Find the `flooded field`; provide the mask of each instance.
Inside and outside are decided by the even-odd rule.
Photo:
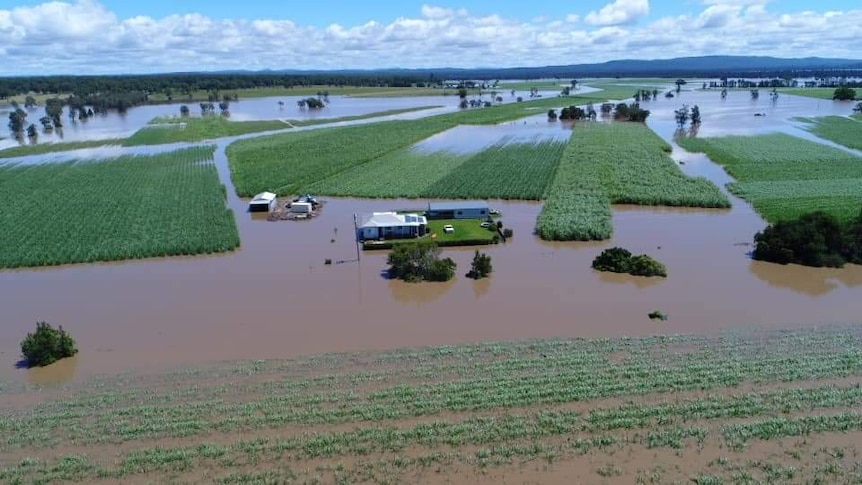
[[[443,106],[442,112],[456,110],[459,100],[457,96],[439,96],[392,97],[382,98],[338,96],[330,96],[326,108],[318,110],[299,108],[296,102],[309,96],[287,96],[241,99],[230,103],[230,119],[238,121],[282,119],[295,119],[300,120],[333,118],[366,114],[383,111],[426,106]],[[199,102],[179,102],[133,107],[123,114],[112,111],[105,115],[97,115],[82,121],[70,121],[65,108],[62,117],[63,125],[62,132],[48,133],[39,132],[38,143],[128,137],[157,117],[179,115],[181,105],[188,105],[193,116],[200,113]],[[4,123],[0,128],[0,149],[19,145],[10,135]],[[528,98],[530,92],[518,91],[513,94],[501,91],[499,95],[505,103],[516,102],[517,97]],[[44,114],[44,108],[40,107],[30,111],[28,117],[35,121]],[[559,92],[539,92],[546,97],[556,96]],[[491,94],[485,94],[478,100],[491,101]]]
[[[0,380],[53,383],[105,373],[164,368],[226,360],[283,358],[316,353],[557,336],[605,336],[708,332],[748,326],[785,327],[856,321],[862,313],[862,266],[820,269],[753,262],[748,256],[752,235],[765,225],[744,201],[734,198],[731,210],[695,210],[614,206],[614,239],[598,243],[546,243],[532,234],[541,203],[491,201],[515,235],[509,243],[487,248],[496,271],[490,279],[477,282],[464,278],[473,249],[446,249],[459,266],[456,281],[443,284],[410,284],[384,279],[386,253],[358,253],[353,236],[353,213],[423,207],[427,201],[328,199],[324,215],[309,221],[269,222],[246,214],[246,201],[233,196],[222,141],[215,158],[238,221],[243,246],[235,253],[220,256],[165,259],[0,272],[0,304],[4,310],[0,330]],[[765,120],[746,115],[747,93],[731,93],[723,110],[717,93],[685,93],[682,98],[644,103],[654,113],[648,124],[668,141],[673,135],[672,111],[683,102],[700,104],[704,120],[701,134],[795,130],[788,117],[802,115],[845,114],[843,105],[783,95],[771,112],[768,97],[749,109],[767,111]],[[42,371],[16,370],[19,340],[39,319],[62,325],[73,333],[82,351],[77,358]],[[602,249],[620,245],[636,253],[649,253],[668,267],[667,280],[602,274],[589,269],[591,261]],[[704,156],[688,154],[675,147],[674,156],[687,174],[706,176],[721,186],[730,179]],[[562,125],[538,121],[538,117],[522,129],[550,137],[566,133]],[[646,316],[652,309],[668,313],[669,321],[654,324]],[[464,135],[465,144],[484,135]],[[490,128],[504,133],[519,126]],[[782,102],[797,106],[792,110],[781,109]],[[323,265],[328,257],[337,264]]]

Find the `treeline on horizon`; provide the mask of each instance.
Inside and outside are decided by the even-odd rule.
[[[313,86],[350,87],[388,87],[435,86],[446,80],[491,80],[512,79],[525,80],[546,78],[563,79],[590,77],[658,77],[666,78],[693,77],[722,78],[777,78],[786,79],[802,77],[835,78],[862,76],[862,64],[848,68],[746,70],[697,69],[632,69],[628,70],[588,69],[584,66],[554,66],[529,68],[479,69],[456,69],[345,71],[193,73],[179,73],[136,75],[67,75],[0,77],[0,100],[29,93],[49,94],[67,93],[79,98],[134,93],[146,94],[169,93],[179,101],[196,91],[219,92],[242,89],[267,88],[297,88]]]

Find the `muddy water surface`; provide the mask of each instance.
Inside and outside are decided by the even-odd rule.
[[[384,279],[386,253],[358,252],[353,239],[353,213],[425,206],[425,201],[329,199],[321,216],[312,220],[271,223],[245,213],[246,202],[230,195],[229,204],[236,211],[243,247],[229,255],[164,259],[0,272],[0,380],[54,384],[95,374],[147,370],[220,360],[282,358],[303,354],[554,336],[603,336],[703,332],[753,325],[782,327],[837,322],[856,322],[862,314],[862,265],[839,269],[817,269],[752,262],[748,256],[752,234],[765,225],[746,203],[734,198],[734,208],[722,211],[615,206],[613,240],[597,243],[544,243],[531,234],[541,203],[493,202],[516,235],[506,244],[487,248],[496,269],[491,279],[477,282],[464,278],[473,249],[446,249],[459,266],[457,280],[442,284],[410,284]],[[82,352],[76,359],[39,371],[15,370],[19,340],[39,319],[62,324],[77,338]],[[590,270],[590,262],[602,249],[622,245],[635,253],[648,252],[668,266],[669,279],[649,279],[599,273]],[[705,175],[722,186],[730,178],[706,158],[676,149],[673,157],[686,163],[680,167],[691,175]],[[668,139],[667,115],[659,111],[649,124]],[[217,153],[217,165],[232,194],[222,142]],[[656,323],[646,317],[652,309],[669,313],[669,321]],[[324,266],[327,257],[337,264]]]

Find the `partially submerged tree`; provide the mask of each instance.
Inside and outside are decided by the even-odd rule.
[[[665,266],[647,255],[643,254],[634,256],[626,249],[617,247],[613,247],[603,251],[600,255],[595,258],[592,264],[592,268],[601,271],[620,273],[626,273],[637,276],[656,276],[667,277],[667,271]]]
[[[688,105],[683,105],[682,107],[674,111],[675,118],[678,128],[683,128],[687,122],[689,118],[689,109]]]
[[[456,263],[450,258],[440,258],[440,248],[431,240],[421,240],[413,242],[396,244],[388,255],[387,262],[390,266],[388,273],[390,277],[411,282],[428,281],[447,281],[455,275]]]
[[[693,127],[697,126],[701,124],[701,116],[700,111],[698,105],[694,105],[691,109],[690,117],[691,123]]]
[[[74,341],[61,325],[56,329],[46,322],[38,322],[36,331],[27,335],[21,343],[21,350],[28,367],[49,365],[61,359],[75,355],[78,351]]]
[[[858,263],[862,262],[862,213],[852,222],[845,226],[833,216],[821,211],[817,211],[802,216],[795,220],[783,221],[770,225],[754,236],[755,248],[753,254],[754,259],[783,264],[794,263],[809,266],[842,267],[846,262]]]
[[[493,270],[491,262],[491,258],[488,254],[481,253],[477,250],[472,261],[470,270],[466,276],[473,279],[481,279],[489,276]]]

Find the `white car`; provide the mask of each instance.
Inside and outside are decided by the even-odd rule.
[[[454,231],[454,227],[451,225],[444,225],[443,228],[444,233],[453,233]]]
[[[485,228],[486,228],[490,227],[491,223],[487,221],[485,221],[480,223],[480,227]]]

